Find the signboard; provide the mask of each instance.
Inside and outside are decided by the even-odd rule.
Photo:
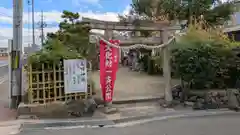
[[[117,68],[118,70],[118,56],[119,52],[117,48],[115,48],[111,47],[101,40],[100,43],[100,82],[102,91],[102,95],[105,102],[111,102],[113,97],[114,83],[115,83]],[[109,41],[112,43],[117,44],[119,45],[119,41],[111,40]]]
[[[89,35],[89,42],[92,43],[96,43],[96,36],[94,35]]]
[[[82,59],[71,59],[69,60],[64,60],[64,89],[65,93],[72,93],[83,92],[87,92],[87,61]]]

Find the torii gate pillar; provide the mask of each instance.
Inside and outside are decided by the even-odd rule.
[[[172,97],[171,86],[171,67],[170,63],[171,57],[170,51],[171,52],[169,45],[164,46],[161,52],[163,52],[163,74],[165,82],[165,89],[164,94],[166,105],[168,106],[172,104],[172,99],[173,101]],[[161,33],[162,40],[165,45],[167,43],[169,39],[168,38],[168,31],[166,30],[162,30]]]

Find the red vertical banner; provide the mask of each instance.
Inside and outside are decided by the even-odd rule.
[[[111,102],[113,97],[114,83],[115,83],[117,68],[118,70],[118,48],[115,48],[108,45],[103,41],[101,39],[100,44],[100,82],[102,91],[102,95],[105,102]],[[115,41],[110,41],[111,43],[114,42],[115,44]],[[118,42],[119,44],[119,41]]]
[[[105,70],[106,70],[105,67],[105,49],[106,43],[104,41],[100,40],[100,83],[102,91],[102,96],[104,92],[103,91],[105,80],[104,82]]]
[[[119,48],[116,48],[114,47],[112,48],[113,52],[114,56],[113,54],[114,58],[113,69],[115,72],[113,73],[114,75],[113,74],[114,78],[114,82],[116,79],[116,75],[118,70],[119,60]],[[110,40],[109,42],[116,45],[117,46],[119,46],[120,42],[119,40]]]

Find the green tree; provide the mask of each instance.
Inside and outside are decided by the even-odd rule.
[[[63,18],[63,20],[59,25],[59,29],[57,32],[53,33],[48,33],[48,37],[49,41],[53,39],[56,39],[62,42],[63,45],[67,46],[68,50],[73,52],[73,51],[80,54],[84,57],[86,57],[92,55],[93,52],[94,54],[94,45],[89,43],[89,33],[90,29],[83,24],[81,22],[79,18],[81,16],[77,13],[75,13],[68,11],[63,11],[63,13],[61,17]]]
[[[142,16],[146,16],[154,20],[166,20],[170,21],[175,20],[188,20],[188,23],[193,23],[193,21],[198,21],[204,18],[207,24],[212,25],[220,25],[224,23],[225,21],[229,20],[231,15],[234,11],[235,10],[233,2],[231,2],[221,3],[220,0],[132,0],[132,9],[134,13],[139,15]]]

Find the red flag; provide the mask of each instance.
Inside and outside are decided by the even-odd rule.
[[[119,62],[119,48],[117,48],[113,47],[112,50],[113,48],[114,60],[114,66],[113,64],[114,71],[116,71],[114,75],[114,82],[116,79],[116,75],[118,70]],[[109,42],[118,46],[119,46],[120,42],[119,40],[110,40]]]
[[[101,39],[100,44],[100,82],[102,91],[102,95],[105,102],[111,102],[113,97],[114,83],[115,83],[117,68],[118,70],[118,63],[119,59],[118,55],[119,53],[118,48],[115,48],[108,45],[103,41]],[[114,43],[119,43],[119,41],[112,41],[112,40],[109,42]]]

